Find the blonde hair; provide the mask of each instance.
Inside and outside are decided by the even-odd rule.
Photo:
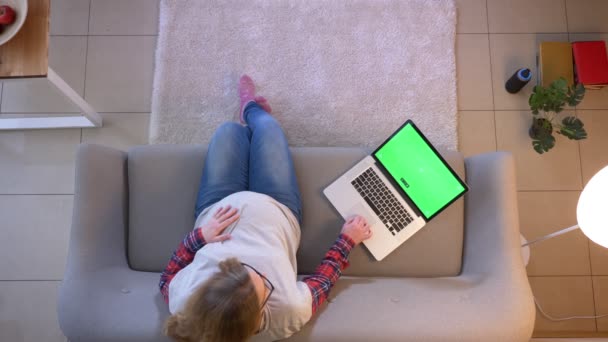
[[[259,299],[248,271],[236,258],[229,258],[219,263],[220,271],[216,273],[194,292],[188,300],[183,310],[169,317],[165,323],[164,334],[178,342],[200,342],[204,341],[223,342],[234,342],[245,341],[255,334],[259,327],[261,318]]]

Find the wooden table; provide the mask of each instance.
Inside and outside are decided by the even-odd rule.
[[[58,128],[81,127],[102,127],[102,118],[85,100],[48,66],[49,25],[50,7],[50,0],[28,0],[28,10],[27,17],[22,28],[12,39],[0,47],[0,79],[6,80],[32,78],[46,78],[74,103],[79,107],[84,116],[61,116],[24,118],[0,118],[0,130]]]

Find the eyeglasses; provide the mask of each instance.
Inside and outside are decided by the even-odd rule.
[[[252,266],[248,264],[244,263],[241,263],[242,265],[247,267],[252,270],[257,274],[258,274],[263,281],[264,282],[264,286],[269,290],[267,296],[263,302],[261,306],[261,309],[263,309],[270,297],[275,288],[273,284],[261,273]]]

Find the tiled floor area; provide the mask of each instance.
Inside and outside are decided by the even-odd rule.
[[[56,292],[64,270],[73,201],[74,153],[79,142],[94,142],[122,148],[147,142],[158,10],[158,0],[52,0],[50,64],[103,115],[106,124],[100,129],[1,132],[0,137],[0,274],[0,341],[65,341],[57,325],[55,309]],[[584,119],[590,138],[580,143],[558,138],[557,148],[541,157],[533,151],[526,134],[530,118],[526,103],[531,87],[514,96],[503,91],[504,80],[518,67],[534,67],[537,44],[543,40],[608,39],[608,0],[458,0],[459,12],[457,55],[461,150],[467,155],[496,150],[509,150],[515,154],[517,161],[521,230],[530,239],[576,224],[575,209],[578,196],[586,181],[608,161],[608,89],[588,94],[584,102],[569,111]],[[608,314],[608,251],[587,240],[581,232],[574,232],[533,246],[528,272],[533,290],[546,311],[556,316]],[[0,116],[7,116],[76,111],[73,107],[45,82],[28,80],[3,84],[1,89]],[[582,335],[608,333],[608,318],[593,320],[576,320],[554,323],[539,316],[536,322],[536,335]]]

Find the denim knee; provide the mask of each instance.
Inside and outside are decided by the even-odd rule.
[[[223,122],[216,130],[215,135],[221,135],[228,134],[226,135],[238,134],[240,130],[242,130],[244,127],[238,123],[234,122]]]

